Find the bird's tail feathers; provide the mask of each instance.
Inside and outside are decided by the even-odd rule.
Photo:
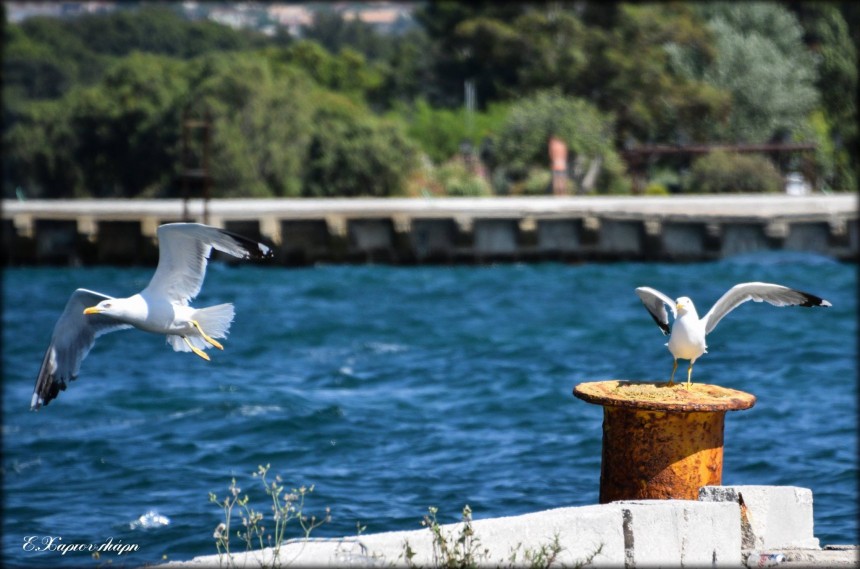
[[[226,338],[234,316],[234,308],[231,303],[227,303],[209,307],[197,309],[192,313],[192,319],[197,321],[204,332],[212,338]],[[183,338],[177,335],[171,335],[166,338],[174,351],[190,353],[191,349]],[[188,340],[194,347],[204,351],[212,346],[204,338],[198,335],[188,335]]]
[[[225,338],[227,335],[235,314],[233,305],[229,303],[222,304],[198,309],[193,312],[192,318],[197,321],[204,332],[212,338]]]

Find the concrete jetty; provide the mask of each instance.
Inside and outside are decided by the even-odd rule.
[[[186,219],[219,226],[275,245],[278,263],[285,265],[371,262],[401,264],[554,260],[571,261],[608,260],[684,261],[711,260],[741,253],[766,250],[808,251],[846,260],[858,258],[857,196],[853,194],[790,196],[779,194],[746,195],[610,196],[562,196],[463,198],[222,199],[212,200],[136,200],[2,201],[4,264],[154,264],[158,258],[154,234],[158,224]]]
[[[760,567],[780,564],[786,567],[857,567],[857,545],[821,548],[813,533],[812,492],[806,488],[763,486],[707,486],[700,489],[699,500],[648,500],[612,502],[608,504],[562,508],[516,516],[472,521],[467,548],[472,550],[471,560],[479,567],[567,566],[610,567]],[[158,566],[172,569],[202,567],[433,567],[443,565],[444,557],[429,528],[327,539],[295,539],[282,543],[277,556],[272,548],[235,554],[232,560],[214,554],[182,562],[176,561]],[[452,548],[465,534],[463,522],[441,526],[441,533]],[[465,561],[461,553],[454,561]]]

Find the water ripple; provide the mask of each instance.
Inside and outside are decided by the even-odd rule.
[[[323,267],[308,269],[214,266],[196,305],[234,302],[238,313],[224,350],[208,361],[170,351],[162,339],[131,330],[103,337],[83,364],[80,379],[39,414],[27,411],[35,375],[54,321],[70,291],[79,285],[120,295],[149,280],[150,268],[8,269],[3,273],[3,410],[4,556],[22,564],[51,566],[51,558],[21,558],[23,535],[63,535],[65,540],[97,543],[109,537],[141,545],[130,565],[216,553],[211,536],[223,513],[207,500],[210,491],[224,498],[233,476],[261,512],[268,498],[254,471],[269,463],[287,487],[315,484],[306,506],[312,514],[331,506],[333,518],[317,535],[353,535],[358,520],[371,532],[417,528],[428,506],[438,506],[443,519],[454,522],[467,502],[478,517],[503,516],[557,507],[596,503],[599,483],[602,411],[571,396],[578,382],[618,378],[665,380],[672,368],[665,342],[632,290],[646,284],[674,296],[687,294],[706,307],[737,281],[778,281],[823,295],[834,303],[829,310],[782,309],[749,303],[724,320],[709,338],[710,353],[696,364],[694,379],[752,392],[759,399],[753,409],[727,415],[723,483],[797,485],[814,490],[816,535],[825,543],[854,543],[857,535],[857,312],[855,267],[808,256],[765,255],[694,264],[503,265],[491,267]],[[91,557],[64,557],[63,564],[92,566]]]

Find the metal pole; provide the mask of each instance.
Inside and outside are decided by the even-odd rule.
[[[183,210],[182,221],[190,221],[189,217],[188,208],[189,191],[188,184],[188,174],[187,174],[189,158],[189,144],[188,111],[185,107],[182,112],[182,150],[181,154],[182,158],[182,165],[181,169],[182,185]]]
[[[204,141],[202,168],[203,180],[203,223],[208,224],[209,220],[208,205],[209,207],[211,177],[209,171],[209,163],[211,139],[210,133],[211,131],[211,115],[208,109],[206,109],[203,127],[204,131]]]
[[[474,114],[476,107],[476,96],[474,80],[470,79],[464,82],[465,98],[466,122],[467,135],[471,137],[473,133],[474,125]]]

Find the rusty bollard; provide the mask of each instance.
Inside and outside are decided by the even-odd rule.
[[[744,392],[708,384],[692,384],[689,391],[683,383],[668,387],[665,382],[640,382],[612,380],[578,384],[573,391],[575,397],[604,407],[602,455],[599,502],[606,503],[617,500],[648,499],[697,499],[699,487],[710,485],[720,485],[722,481],[724,420],[727,411],[748,409],[755,404],[755,396]]]

